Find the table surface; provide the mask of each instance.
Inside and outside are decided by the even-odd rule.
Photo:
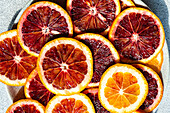
[[[0,0],[0,33],[7,31],[10,23],[12,22],[17,13],[28,1],[29,0]],[[170,7],[170,0],[143,0],[150,8],[160,19],[161,20],[165,30],[167,43],[168,45],[169,51],[170,49],[170,21],[169,17]],[[8,97],[7,90],[4,84],[2,83],[0,83],[0,104],[0,113],[5,113],[7,108],[12,104],[12,102]],[[170,95],[170,84],[169,83],[164,94],[164,96],[160,104],[158,112],[161,113],[170,113],[170,96],[167,95]],[[168,83],[170,82],[170,78],[168,81]],[[167,74],[169,74],[168,72]]]

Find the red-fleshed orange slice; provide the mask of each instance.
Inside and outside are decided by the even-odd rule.
[[[13,86],[23,86],[25,83],[27,78],[32,71],[36,66],[37,57],[32,56],[27,53],[21,47],[18,41],[17,34],[17,30],[12,30],[0,34],[0,81],[8,85]]]
[[[38,60],[37,64],[38,68],[37,68],[40,78],[42,82],[48,90],[56,94],[65,95],[69,95],[80,92],[81,91],[88,85],[92,77],[93,73],[93,63],[92,54],[89,48],[84,44],[83,43],[71,38],[58,38],[46,44],[42,49],[38,58]]]
[[[21,17],[18,23],[17,29],[19,42],[24,49],[26,51],[31,54],[37,57],[42,47],[49,41],[62,36],[72,36],[73,34],[73,27],[71,19],[67,12],[61,7],[58,5],[54,3],[46,1],[40,1],[42,2],[37,2],[28,7],[24,12]]]
[[[109,33],[109,38],[117,50],[120,56],[121,62],[132,63],[138,62],[142,63],[146,63],[150,61],[157,56],[162,49],[163,45],[164,45],[165,37],[164,29],[161,22],[157,16],[152,12],[146,9],[142,8],[132,7],[134,8],[129,8],[121,12],[117,18],[115,20],[112,25],[111,29]]]
[[[135,5],[132,0],[120,0],[120,4],[121,8],[122,11],[127,8],[132,7],[136,6]]]

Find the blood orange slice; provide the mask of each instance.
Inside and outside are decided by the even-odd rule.
[[[20,100],[14,103],[7,109],[6,113],[44,113],[45,108],[44,107],[44,106],[37,101],[36,100],[28,99],[24,99]]]
[[[163,87],[162,82],[158,74],[150,68],[146,66],[139,64],[134,64],[133,66],[135,67],[142,72],[146,79],[148,83],[148,90],[149,88],[148,94],[144,102],[140,108],[141,109],[147,112],[151,112],[153,110],[158,106],[162,98],[163,94]]]
[[[19,44],[17,37],[17,30],[12,30],[0,34],[0,81],[8,85],[13,86],[23,86],[25,83],[27,78],[32,71],[36,66],[36,64],[37,58],[28,54],[23,50]]]
[[[24,49],[26,51],[31,54],[37,57],[41,49],[45,44],[46,43],[51,40],[61,36],[72,36],[73,34],[73,27],[71,19],[67,12],[61,7],[58,5],[54,3],[45,1],[41,1],[43,2],[38,2],[33,4],[26,9],[22,15],[18,23],[17,29],[18,31],[18,38],[21,45]]]
[[[93,65],[92,54],[90,50],[87,46],[80,42],[74,39],[70,38],[58,38],[46,44],[42,49],[38,58],[38,62],[37,64],[38,68],[38,72],[41,80],[47,89],[56,94],[64,95],[68,95],[80,92],[81,91],[88,85],[92,77],[93,71]]]
[[[39,76],[38,75],[37,69],[34,69],[29,76],[26,83],[24,87],[24,91],[26,98],[30,98],[38,101],[45,106],[46,106],[49,101],[54,95],[53,93],[52,93],[48,90],[47,90],[40,80]]]
[[[115,20],[112,25],[109,35],[109,38],[115,47],[118,51],[121,59],[121,61],[128,63],[137,62],[146,63],[150,61],[159,54],[164,44],[165,39],[165,35],[163,27],[161,22],[157,16],[155,14],[148,10],[143,8],[129,8],[125,10],[124,10]]]
[[[135,6],[136,5],[132,2],[134,1],[128,0],[120,0],[120,4],[121,8],[122,11],[127,8]]]
[[[88,33],[84,33],[86,34],[77,35],[75,38],[79,40],[84,43],[91,49],[93,57],[93,76],[91,81],[88,87],[94,87],[99,85],[99,82],[102,75],[107,68],[112,65],[119,62],[120,60],[120,59],[119,55],[117,51],[114,47],[111,42],[104,37],[98,34]]]
[[[145,100],[148,93],[148,84],[145,78],[142,74],[142,73],[132,66],[127,64],[115,64],[107,69],[102,76],[99,86],[99,99],[104,108],[111,112],[118,113],[131,113],[139,108]]]
[[[112,23],[115,18],[120,12],[120,5],[119,0],[67,0],[67,9],[72,19],[74,27],[74,32],[77,33],[91,32],[98,33],[102,33],[100,34],[106,35],[108,32]]]
[[[94,107],[92,103],[88,97],[84,94],[78,93],[80,94],[76,94],[68,96],[57,96],[53,97],[47,105],[45,112],[46,113],[95,113]]]

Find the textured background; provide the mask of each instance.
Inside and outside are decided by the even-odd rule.
[[[7,31],[10,24],[13,20],[16,15],[19,11],[28,1],[29,0],[0,0],[0,33]],[[169,17],[170,7],[170,0],[143,0],[150,8],[160,19],[162,22],[165,29],[166,37],[167,42],[169,47],[168,47],[170,51],[170,21]],[[2,83],[0,83],[0,113],[5,113],[6,109],[12,104],[12,102],[8,97],[7,91],[5,85]],[[159,107],[158,113],[170,113],[170,96],[167,95],[170,95],[170,84],[169,84],[166,89],[167,89],[164,94],[163,100],[162,101]],[[170,83],[170,78],[169,81]],[[169,62],[168,60],[167,62]],[[167,74],[169,74],[168,72]]]

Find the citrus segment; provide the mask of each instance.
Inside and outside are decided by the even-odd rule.
[[[120,4],[121,8],[122,11],[127,8],[134,6],[135,6],[135,5],[132,0],[120,0]]]
[[[72,36],[73,34],[73,29],[72,22],[70,17],[64,9],[58,5],[54,3],[46,1],[41,1],[43,2],[37,2],[28,7],[24,12],[21,17],[18,23],[17,29],[18,33],[18,38],[21,45],[27,52],[37,57],[41,49],[45,44],[46,43],[51,40],[61,36]]]
[[[81,0],[67,0],[67,9],[71,17],[73,22],[74,28],[75,33],[92,32],[96,33],[100,33],[106,35],[109,30],[112,23],[115,18],[120,12],[120,5],[119,0],[87,0],[89,1]]]
[[[144,63],[148,62],[158,55],[158,54],[161,50],[164,44],[165,39],[165,35],[163,27],[161,22],[157,16],[155,14],[148,10],[143,8],[129,8],[121,12],[121,13],[115,20],[113,23],[109,34],[109,38],[115,47],[118,51],[121,59],[122,61],[127,63],[138,62]]]
[[[45,112],[46,113],[62,112],[63,113],[67,112],[72,113],[95,113],[95,111],[93,105],[90,100],[86,95],[79,93],[80,94],[76,94],[68,96],[56,96],[52,98],[52,99],[47,105]]]
[[[93,62],[92,55],[90,50],[87,46],[80,42],[74,39],[68,38],[58,38],[46,44],[41,51],[39,56],[37,65],[38,67],[38,72],[41,80],[47,89],[56,94],[67,95],[80,92],[81,91],[87,86],[90,81],[92,77],[93,71]]]
[[[45,109],[43,105],[38,102],[38,101],[30,99],[23,99],[21,100],[20,100],[14,103],[7,109],[6,113],[44,113]]]
[[[21,86],[25,84],[27,78],[31,72],[36,66],[36,64],[37,58],[33,56],[30,55],[23,50],[19,44],[17,37],[17,30],[12,30],[0,34],[0,81],[8,85],[13,86]]]
[[[93,71],[94,71],[92,79],[88,87],[95,87],[99,85],[99,82],[102,75],[105,70],[110,66],[114,64],[119,62],[120,58],[119,59],[119,55],[117,51],[114,47],[111,42],[104,37],[98,34],[88,33],[84,33],[86,34],[77,35],[75,38],[79,40],[85,44],[91,49],[93,57],[93,62],[94,66],[93,67]]]
[[[104,73],[101,79],[99,86],[99,99],[101,103],[108,111],[118,113],[122,113],[127,112],[125,113],[130,113],[136,110],[141,106],[145,99],[147,95],[148,91],[148,85],[146,80],[142,74],[142,73],[132,66],[127,64],[115,64],[107,69]]]

